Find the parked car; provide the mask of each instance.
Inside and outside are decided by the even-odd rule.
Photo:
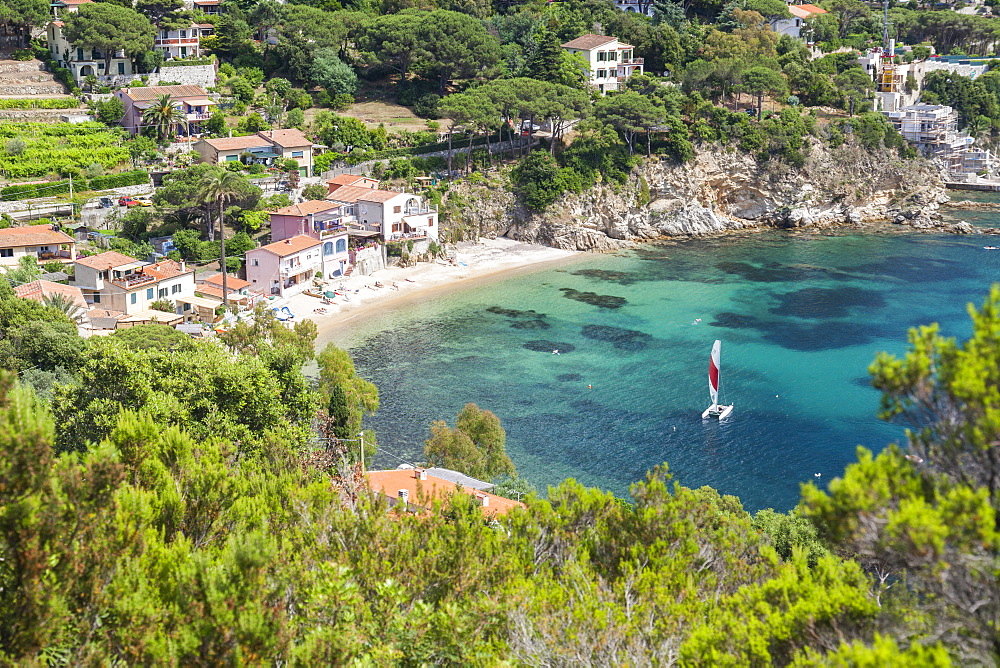
[[[151,197],[147,195],[143,196],[139,196],[134,198],[138,203],[139,206],[146,207],[150,207],[154,206]]]
[[[130,208],[136,206],[140,206],[139,201],[133,197],[129,196],[121,196],[118,201],[119,206]]]
[[[114,203],[111,197],[101,197],[99,201],[99,208],[109,208],[113,207]]]
[[[526,120],[522,121],[521,128],[521,132],[537,132],[542,129],[538,124],[534,124]]]

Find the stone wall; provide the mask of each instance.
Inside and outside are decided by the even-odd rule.
[[[732,230],[767,227],[816,227],[881,222],[906,224],[916,227],[940,226],[936,210],[947,198],[939,171],[925,159],[901,160],[892,150],[872,151],[850,144],[833,149],[813,139],[804,166],[796,169],[778,161],[759,162],[752,156],[723,146],[700,147],[693,161],[681,165],[654,157],[645,159],[625,184],[600,184],[580,194],[569,194],[541,213],[530,212],[519,206],[510,190],[498,183],[481,185],[459,184],[449,192],[447,229],[464,228],[485,237],[501,236],[573,250],[609,251],[639,241],[675,236],[716,234]]]
[[[161,85],[161,82],[178,82],[182,85],[196,85],[206,88],[215,86],[215,66],[211,64],[204,65],[169,67],[161,67],[159,73],[103,76],[98,77],[100,84],[121,87],[127,87],[134,81],[141,81],[142,77],[147,77],[146,85],[151,87]]]
[[[149,86],[159,85],[163,81],[178,82],[182,85],[196,85],[205,88],[214,87],[216,82],[216,72],[214,64],[185,66],[176,66],[172,67],[160,66],[160,73],[149,75]]]

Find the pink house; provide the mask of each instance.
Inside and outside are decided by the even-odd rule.
[[[300,293],[309,287],[317,273],[323,272],[322,242],[306,235],[299,235],[279,241],[248,251],[246,268],[247,278],[253,291],[265,294],[285,297]]]
[[[165,94],[170,96],[173,106],[181,113],[175,129],[178,134],[184,136],[202,134],[201,122],[210,118],[215,103],[208,98],[208,93],[198,85],[176,85],[133,88],[125,88],[114,93],[124,104],[125,114],[119,123],[133,135],[142,131],[143,121],[142,116],[144,111],[151,106],[158,97]]]
[[[348,223],[354,220],[353,216],[347,214],[341,204],[324,200],[312,200],[280,209],[270,213],[272,240],[276,242],[302,235],[322,242],[323,266],[323,275],[327,278],[335,278],[344,275],[350,260],[348,252]]]

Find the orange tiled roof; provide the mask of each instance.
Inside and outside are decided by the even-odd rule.
[[[6,248],[26,246],[33,246],[55,244],[72,244],[76,241],[71,237],[60,231],[52,230],[48,225],[39,225],[24,227],[14,227],[0,230],[0,248]]]
[[[154,264],[144,266],[139,269],[141,273],[155,277],[158,280],[164,280],[190,273],[193,273],[194,269],[187,269],[185,265],[170,259],[166,259]]]
[[[307,216],[310,214],[314,214],[333,209],[338,208],[340,204],[325,200],[312,200],[285,207],[269,213],[272,215]]]
[[[70,298],[74,304],[86,309],[88,305],[81,290],[77,287],[44,280],[37,280],[14,287],[15,293],[20,297],[40,302],[47,296],[60,294]]]
[[[227,287],[230,291],[245,288],[250,286],[250,282],[236,277],[230,276],[226,280]],[[222,282],[222,274],[219,273],[204,279],[203,283],[217,286],[221,288]]]
[[[813,15],[829,13],[826,10],[812,4],[800,4],[798,5],[792,5],[788,7],[788,11],[794,16],[801,18],[807,18]]]
[[[103,270],[125,265],[140,263],[141,261],[135,258],[113,251],[107,251],[97,255],[86,257],[78,257],[75,261],[76,264],[99,270]]]
[[[208,94],[204,89],[199,86],[193,85],[175,85],[171,86],[158,86],[133,88],[125,90],[125,94],[134,101],[151,101],[162,95],[166,94],[174,98],[195,97],[206,98]]]
[[[325,182],[328,184],[333,184],[343,186],[350,186],[369,177],[361,175],[341,174]],[[373,179],[368,179],[374,181],[374,184],[377,188],[378,181]]]
[[[394,191],[366,189],[365,193],[358,197],[358,201],[375,202],[385,202],[402,195],[406,196],[406,193],[394,192]]]
[[[299,130],[294,128],[269,131],[258,131],[258,135],[284,148],[301,147],[312,147],[312,142]]]
[[[315,246],[319,246],[321,242],[305,235],[298,235],[294,237],[266,245],[247,252],[254,252],[254,250],[265,250],[281,257],[287,256]]]
[[[250,136],[223,138],[209,139],[201,140],[217,150],[221,151],[271,146],[270,142],[256,135],[248,135]]]
[[[461,485],[425,473],[426,479],[419,479],[421,469],[371,471],[366,474],[371,489],[393,499],[398,499],[399,490],[407,490],[409,495],[408,502],[420,506],[425,504],[429,506],[432,500],[443,500],[449,495],[458,491],[475,496],[481,503],[485,500],[482,510],[485,516],[503,515],[515,508],[525,508],[523,503]]]
[[[561,45],[563,48],[567,48],[585,50],[590,50],[607,44],[616,40],[616,37],[591,34],[586,34],[582,36]]]

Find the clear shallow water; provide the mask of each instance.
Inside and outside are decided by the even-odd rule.
[[[905,235],[810,236],[773,233],[647,247],[623,256],[586,256],[573,263],[431,300],[367,325],[350,349],[360,373],[379,385],[382,410],[370,421],[385,452],[374,464],[395,467],[398,457],[419,460],[431,420],[451,420],[468,400],[497,413],[508,433],[507,449],[521,473],[542,490],[569,477],[623,494],[655,464],[667,462],[678,481],[689,487],[708,485],[741,498],[748,509],[792,507],[798,499],[799,485],[821,471],[824,482],[841,473],[859,444],[878,449],[902,436],[902,428],[877,421],[878,393],[868,385],[866,370],[878,351],[904,352],[907,328],[937,320],[946,334],[965,338],[970,330],[965,304],[982,301],[991,283],[1000,279],[1000,251],[983,251],[984,239],[955,236]],[[722,399],[737,406],[727,422],[701,421],[700,414],[709,403],[706,378],[708,353],[715,338],[722,339]]]

